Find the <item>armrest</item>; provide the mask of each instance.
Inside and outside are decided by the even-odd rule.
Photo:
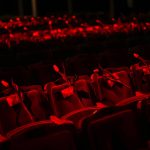
[[[98,111],[102,109],[103,108],[93,107],[89,107],[85,108],[82,108],[78,110],[76,110],[67,114],[61,117],[64,119],[67,119],[72,121],[77,129],[80,129],[82,126],[82,121],[87,117],[91,115],[93,115]]]
[[[67,123],[67,124],[70,123],[68,124],[73,124],[73,122],[69,120],[61,118],[57,118],[59,117],[52,115],[49,117],[52,122],[58,125],[59,125]]]
[[[129,98],[125,98],[127,99],[122,100],[115,105],[118,106],[123,106],[134,102],[146,100],[150,98],[150,94],[142,94],[138,96],[133,96]]]
[[[69,120],[73,117],[78,115],[81,116],[79,115],[83,116],[80,114],[86,114],[84,113],[89,114],[91,114],[100,109],[102,108],[94,107],[84,107],[86,108],[82,108],[71,112],[61,117],[63,119],[69,119]]]

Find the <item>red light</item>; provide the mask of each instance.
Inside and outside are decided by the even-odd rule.
[[[33,33],[33,36],[37,37],[38,35],[39,37],[39,32],[37,31]]]
[[[18,21],[20,21],[20,18],[18,17],[15,19]]]
[[[69,24],[69,21],[67,20],[66,19],[65,24]]]
[[[21,22],[17,25],[20,27],[24,26],[23,25]]]
[[[144,30],[148,29],[144,26],[143,29]]]
[[[62,20],[62,18],[60,17],[58,17],[58,20]]]
[[[118,30],[119,26],[118,24],[114,24],[113,26],[116,30],[117,28]]]
[[[135,17],[132,18],[134,19],[132,20],[137,21],[137,18]]]
[[[26,27],[24,27],[24,30],[27,31],[29,29]]]
[[[96,23],[100,23],[101,21],[98,19],[96,19]]]
[[[78,28],[79,32],[83,32],[83,28],[80,27]]]
[[[55,72],[59,72],[59,70],[58,66],[54,64],[53,67],[53,68]]]
[[[95,26],[96,31],[97,30],[101,28],[99,26]]]
[[[33,16],[31,19],[31,21],[34,21],[35,20]]]
[[[10,33],[9,36],[11,38],[15,37],[14,36],[14,35]]]
[[[109,26],[107,24],[105,27],[104,25],[104,30],[109,30]]]
[[[51,36],[50,35],[46,35],[45,34],[44,39],[47,40],[51,39]]]
[[[8,26],[4,26],[5,29],[8,29]]]
[[[12,19],[9,20],[12,24],[13,20]]]
[[[50,25],[52,25],[52,21],[50,19],[49,24]]]
[[[87,27],[86,29],[88,32],[93,31],[93,27],[89,27],[91,26]]]
[[[113,21],[115,21],[115,18],[110,19]]]
[[[77,17],[74,15],[71,17],[74,19]]]
[[[132,55],[136,58],[140,57],[139,56],[139,54],[135,53]]]
[[[58,29],[57,32],[60,33],[61,33],[61,29]]]
[[[48,20],[48,17],[44,17],[44,20]]]
[[[1,80],[1,84],[6,87],[9,87],[8,81],[7,83],[5,80]]]

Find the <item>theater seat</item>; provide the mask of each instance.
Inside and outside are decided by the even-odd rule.
[[[133,111],[129,109],[123,110],[114,110],[117,108],[106,108],[106,110],[101,110],[98,112],[86,118],[82,121],[82,128],[83,134],[82,132],[83,137],[85,140],[85,144],[83,144],[84,148],[84,149],[93,150],[114,150],[118,149],[123,150],[136,150],[142,147],[143,145],[141,142],[141,137],[137,123],[135,115]]]
[[[50,102],[51,105],[53,110],[53,114],[58,117],[66,120],[70,120],[74,122],[74,123],[77,128],[79,127],[78,124],[80,119],[93,113],[94,111],[100,109],[95,106],[96,107],[91,107],[83,105],[83,104],[78,96],[75,91],[71,91],[71,94],[70,91],[68,96],[68,90],[70,90],[70,85],[67,83],[65,83],[61,85],[55,85],[51,87],[52,84],[50,82],[50,86],[47,85],[47,92]],[[67,95],[63,95],[63,94],[67,94]],[[66,91],[67,93],[65,93]],[[51,88],[48,88],[49,87]]]
[[[31,90],[27,92],[24,93],[25,103],[29,110],[32,114],[35,120],[36,121],[48,119],[52,111],[50,105],[50,103],[45,93],[41,90],[34,89],[32,90]]]
[[[42,91],[43,90],[41,85],[30,85],[26,86],[20,86],[20,90],[24,92],[27,92],[33,90],[37,90]]]
[[[130,69],[131,71],[131,75],[133,80],[134,86],[135,89],[144,93],[149,93],[150,91],[150,71],[147,66],[140,63],[136,63],[138,64],[131,65]],[[147,63],[148,66],[150,63],[150,61],[146,61]]]
[[[12,97],[14,97],[14,95],[10,95],[10,96],[0,98],[0,133],[6,133],[11,130],[15,128],[24,124],[26,124],[30,122],[31,122],[31,121],[28,115],[21,105],[20,104],[16,104],[12,105],[8,103],[10,102],[7,101],[11,100]]]
[[[68,83],[65,83],[61,85],[56,85],[52,86],[52,87],[47,85],[46,91],[48,95],[50,102],[51,105],[53,109],[54,114],[58,117],[60,117],[70,112],[84,107],[80,100],[78,96],[75,92],[73,92],[69,95],[65,97],[63,97],[62,92],[61,94],[62,90],[69,88],[67,87],[70,87]]]
[[[76,91],[76,92],[81,100],[81,102],[84,104],[82,105],[89,107],[87,106],[91,107],[89,106],[94,106],[94,102],[93,102],[91,93],[90,88],[90,81],[84,79],[80,79],[78,80],[74,83],[74,87]]]
[[[74,127],[72,123],[57,125],[49,121],[40,121],[42,122],[37,122],[22,126],[12,131],[7,134],[7,138],[9,139],[9,150],[50,150],[48,149],[55,150],[77,150],[77,144],[76,140],[75,133],[76,132]]]
[[[132,88],[131,80],[127,71],[123,70],[117,72],[111,73],[114,76],[116,76],[116,79],[113,78],[113,80],[108,74],[108,77],[104,75],[98,77],[98,81],[100,89],[100,94],[101,92],[102,101],[100,101],[109,105],[114,105],[124,99],[131,97],[135,95],[134,90]]]

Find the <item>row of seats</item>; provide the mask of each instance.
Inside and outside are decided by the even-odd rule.
[[[55,71],[61,75],[62,79],[56,82],[50,82],[44,85],[44,90],[40,85],[32,86],[23,86],[15,88],[12,86],[7,96],[1,98],[0,103],[0,133],[5,136],[2,139],[1,146],[10,149],[16,149],[20,148],[25,149],[46,149],[46,145],[52,149],[59,149],[64,147],[64,149],[79,149],[84,148],[93,150],[94,149],[137,149],[148,145],[144,145],[149,138],[149,96],[150,95],[141,93],[137,95],[135,91],[135,80],[131,80],[136,71],[137,70],[133,70],[134,66],[130,70],[127,68],[112,68],[104,69],[102,75],[99,75],[97,68],[93,73],[91,77],[87,76],[87,75],[76,78],[72,77],[67,77],[55,66]],[[143,68],[139,70],[143,72]],[[144,67],[144,69],[148,67]]]

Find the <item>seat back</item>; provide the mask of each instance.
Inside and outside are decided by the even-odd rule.
[[[26,92],[33,90],[43,91],[41,90],[43,90],[41,85],[29,85],[27,86],[20,86],[21,91]]]
[[[76,110],[84,107],[80,100],[78,96],[74,91],[70,91],[70,84],[69,86],[66,82],[65,84],[60,85],[48,86],[48,84],[46,90],[50,101],[51,107],[52,105],[53,112],[55,115],[59,117],[64,115],[74,110]],[[63,91],[64,89],[64,93],[68,95],[67,96],[63,96]],[[72,86],[71,89],[72,90]]]
[[[89,145],[85,144],[87,146],[86,148],[90,147],[90,149],[95,150],[100,150],[98,149],[105,150],[114,150],[118,149],[125,150],[134,150],[140,147],[141,145],[140,140],[140,135],[139,130],[137,124],[135,115],[132,110],[121,110],[123,111],[114,112],[110,114],[104,115],[93,116],[87,121],[84,124],[85,135],[84,135],[87,141],[85,141],[85,143],[89,143]]]
[[[80,99],[84,106],[94,106],[94,103],[92,99],[91,90],[90,85],[90,81],[84,79],[80,79],[76,81],[74,85],[76,92],[78,95]]]
[[[134,86],[135,90],[136,90],[146,93],[150,92],[150,67],[148,70],[148,66],[144,65],[140,65],[142,64],[139,63],[135,64],[130,67],[132,79],[133,79]],[[150,62],[147,63],[149,66]]]
[[[56,150],[61,150],[59,149],[66,150],[77,150],[77,148],[75,136],[75,130],[73,125],[71,124],[66,124],[58,125],[54,124],[49,121],[40,121],[42,122],[37,122],[26,125],[18,128],[8,133],[7,136],[10,142],[9,146],[9,150],[33,150],[33,149],[40,150],[49,150],[47,149]]]
[[[104,77],[99,78],[99,83],[101,91],[102,96],[102,100],[108,104],[113,105],[126,98],[128,98],[132,96],[134,96],[134,92],[132,87],[131,80],[129,76],[129,73],[127,71],[123,70],[119,71],[111,74],[116,78],[111,79],[111,77],[107,78],[108,77],[102,76]]]
[[[27,92],[24,93],[25,99],[26,100],[25,103],[31,113],[36,121],[48,119],[51,113],[52,113],[51,110],[50,103],[45,93],[40,89],[38,90],[39,89],[35,89],[31,90]]]
[[[28,115],[21,105],[19,104],[13,104],[13,100],[15,99],[15,95],[11,95],[9,96],[0,98],[0,132],[5,134],[6,133],[11,130],[19,126],[30,122],[30,119]]]

